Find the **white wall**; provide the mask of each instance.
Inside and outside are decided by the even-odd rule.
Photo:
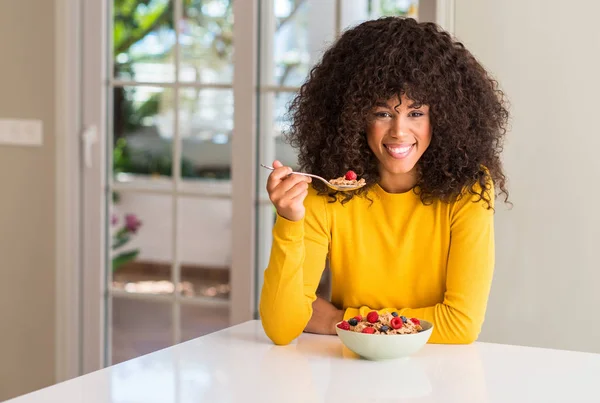
[[[0,201],[0,401],[53,384],[55,377],[55,253],[54,248],[55,226],[55,156],[54,105],[55,97],[54,72],[55,2],[51,0],[25,1],[11,1],[1,0],[0,8],[0,118],[40,119],[43,123],[44,143],[42,147],[19,147],[0,145],[0,182],[2,186]]]
[[[512,126],[504,158],[510,181],[511,198],[515,207],[510,211],[500,207],[496,217],[497,235],[496,271],[486,323],[480,340],[588,351],[600,353],[600,323],[598,319],[600,304],[600,163],[600,131],[597,123],[600,88],[600,31],[597,26],[600,15],[600,2],[585,0],[567,1],[549,0],[457,0],[456,5],[456,36],[498,77],[512,104]]]

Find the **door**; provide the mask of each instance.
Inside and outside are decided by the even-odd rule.
[[[256,22],[257,3],[253,1],[234,2],[227,0],[87,0],[83,5],[82,121],[85,131],[83,138],[82,240],[84,372],[129,359],[218,330],[253,317],[255,169],[255,108],[256,80],[253,67],[235,70],[233,60],[235,37],[245,37],[255,44],[236,51],[236,63],[245,66],[256,66]],[[249,16],[249,20],[233,24],[233,13]]]

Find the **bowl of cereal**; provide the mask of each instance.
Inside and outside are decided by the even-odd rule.
[[[371,360],[383,360],[409,357],[420,350],[428,342],[433,330],[433,324],[429,322],[415,318],[407,318],[395,312],[380,314],[373,310],[364,318],[359,316],[336,323],[336,331],[343,344],[350,350],[362,357]]]

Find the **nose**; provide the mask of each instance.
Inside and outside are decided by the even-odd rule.
[[[391,136],[395,138],[403,138],[408,136],[410,132],[410,128],[408,127],[408,123],[405,118],[401,116],[397,116],[394,120],[390,128],[391,132]]]

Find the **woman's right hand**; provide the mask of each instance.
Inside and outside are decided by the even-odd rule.
[[[283,166],[282,163],[276,160],[273,164],[274,170],[270,175],[267,182],[267,189],[270,199],[280,216],[291,221],[299,221],[304,217],[305,213],[304,200],[308,193],[308,188],[311,178],[301,175],[290,175],[292,172],[292,168]]]

